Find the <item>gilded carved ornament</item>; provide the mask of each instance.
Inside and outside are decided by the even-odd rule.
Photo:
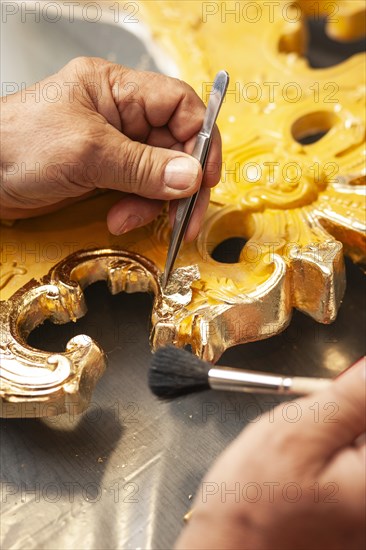
[[[221,13],[202,14],[202,4],[223,4],[165,0],[139,3],[139,12],[162,56],[170,59],[170,65],[205,98],[217,69],[226,68],[232,80],[219,122],[223,140],[224,162],[222,180],[215,190],[198,241],[184,246],[165,294],[161,291],[160,276],[164,267],[170,230],[165,213],[150,225],[118,238],[108,234],[104,218],[115,197],[113,193],[97,196],[59,212],[33,220],[20,221],[2,227],[0,290],[1,339],[0,343],[1,365],[0,392],[2,417],[46,416],[68,411],[81,412],[87,407],[95,384],[105,370],[106,360],[102,349],[89,337],[81,334],[70,340],[64,353],[55,354],[33,349],[27,343],[28,334],[46,319],[58,324],[76,320],[86,313],[83,289],[97,280],[106,280],[112,293],[145,291],[154,293],[151,339],[153,349],[171,341],[180,347],[190,343],[194,352],[206,359],[216,361],[227,347],[276,335],[288,325],[294,307],[321,323],[334,321],[345,289],[344,252],[356,262],[365,262],[365,121],[364,56],[359,54],[338,65],[325,69],[311,69],[303,55],[306,48],[306,32],[303,18],[298,17],[299,4],[307,12],[310,4],[304,1],[289,8],[289,2],[274,6],[271,18],[262,16],[255,24],[241,17],[238,22],[228,17],[223,25]],[[327,12],[328,1],[316,3],[328,16],[328,30],[335,39],[347,40],[361,36],[364,2],[331,2],[337,7],[338,21]],[[220,263],[211,258],[214,247],[232,236],[247,240],[236,263]],[[320,140],[305,145],[302,139],[319,131],[325,134]]]

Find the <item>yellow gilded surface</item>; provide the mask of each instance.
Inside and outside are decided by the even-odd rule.
[[[310,2],[272,4],[256,2],[260,9],[253,12],[253,2],[176,2],[164,1],[140,2],[139,16],[148,27],[162,54],[173,62],[181,79],[188,80],[205,101],[217,70],[226,69],[232,78],[219,121],[223,141],[224,161],[221,183],[215,189],[198,242],[183,246],[168,291],[162,295],[159,276],[164,266],[170,231],[165,215],[150,225],[118,238],[107,234],[105,216],[114,199],[113,193],[95,197],[54,214],[2,227],[1,272],[0,277],[2,329],[0,347],[2,366],[0,384],[2,416],[44,416],[70,409],[81,411],[87,405],[93,386],[104,370],[106,360],[100,347],[85,335],[72,339],[65,353],[56,355],[31,349],[25,341],[30,331],[47,318],[57,323],[74,321],[86,313],[82,289],[96,280],[106,279],[112,292],[152,291],[155,295],[151,339],[153,348],[171,341],[178,345],[191,344],[194,351],[208,360],[217,360],[226,347],[264,338],[282,331],[290,321],[292,308],[298,308],[320,322],[328,323],[335,319],[345,288],[343,252],[358,262],[365,262],[365,109],[364,54],[359,54],[338,65],[325,69],[312,69],[303,55],[306,49],[306,30],[298,5],[310,14]],[[315,2],[328,17],[328,29],[332,36],[345,41],[362,35],[363,2]],[[243,237],[247,241],[236,264],[218,263],[210,256],[217,245],[229,237]],[[326,133],[319,141],[305,145],[301,140],[318,132]],[[222,8],[233,9],[239,4],[239,13],[227,14]],[[332,3],[338,15],[328,12]],[[252,11],[244,11],[250,3]]]

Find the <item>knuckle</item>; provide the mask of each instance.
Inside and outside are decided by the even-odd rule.
[[[80,56],[75,58],[74,58],[65,66],[70,70],[78,74],[82,73],[87,72],[91,65],[90,58],[89,58],[85,56]]]
[[[90,76],[98,74],[101,70],[105,69],[111,65],[111,63],[101,58],[96,57],[78,56],[70,61],[65,68],[78,77],[82,81],[86,78],[90,78]]]
[[[204,104],[203,102],[198,95],[191,85],[183,81],[179,81],[181,86],[182,100],[186,102],[186,104],[193,107],[198,108],[204,109]]]
[[[195,100],[195,101],[199,99],[199,98],[196,92],[191,85],[183,81],[180,81],[182,86],[182,90],[187,98],[191,98]]]

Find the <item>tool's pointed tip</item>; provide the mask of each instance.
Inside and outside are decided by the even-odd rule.
[[[160,283],[162,290],[165,290],[166,286],[167,286],[168,276],[167,272],[165,271],[162,275],[160,281]]]

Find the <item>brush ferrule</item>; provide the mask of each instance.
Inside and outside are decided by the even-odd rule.
[[[249,392],[258,392],[262,393],[266,392],[273,393],[273,392],[286,393],[291,390],[292,382],[292,378],[252,371],[242,371],[238,369],[227,367],[214,367],[208,371],[209,384],[212,389],[223,390]]]

